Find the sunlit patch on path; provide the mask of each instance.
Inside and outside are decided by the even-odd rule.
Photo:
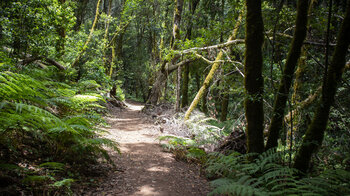
[[[153,124],[146,119],[141,112],[143,105],[132,102],[127,102],[127,109],[122,111],[112,112],[112,115],[106,119],[112,127],[108,128],[109,133],[108,137],[117,141],[120,145],[122,156],[115,153],[110,153],[117,166],[116,171],[111,171],[102,181],[101,185],[95,189],[89,191],[87,195],[155,195],[159,196],[166,195],[178,195],[185,196],[194,195],[198,196],[207,194],[209,185],[206,179],[200,175],[198,167],[182,162],[176,161],[171,154],[164,152],[158,143],[157,138],[160,134],[159,130],[155,128]]]

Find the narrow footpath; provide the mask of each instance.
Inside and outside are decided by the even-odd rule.
[[[172,154],[163,151],[158,142],[157,138],[161,132],[140,112],[143,106],[137,103],[129,101],[126,109],[122,111],[118,110],[112,111],[110,117],[107,118],[107,122],[112,126],[108,129],[109,133],[108,138],[115,140],[119,143],[122,154],[120,155],[111,151],[111,156],[117,167],[116,170],[108,172],[108,176],[103,177],[100,187],[88,190],[84,195],[106,195],[110,196],[115,195],[134,195],[171,196],[189,196],[193,195],[197,196],[206,195],[208,192],[209,184],[205,178],[201,175],[197,166],[175,160]]]

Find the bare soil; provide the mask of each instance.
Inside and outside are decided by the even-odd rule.
[[[121,111],[115,108],[111,110],[111,114],[106,120],[112,126],[106,130],[110,131],[107,137],[116,141],[120,144],[121,155],[115,152],[110,151],[111,156],[117,167],[111,170],[97,181],[99,182],[97,187],[91,187],[84,190],[81,194],[86,195],[148,195],[161,196],[165,195],[174,196],[178,195],[185,196],[197,195],[195,196],[206,195],[209,191],[209,184],[205,177],[201,176],[199,167],[195,165],[175,160],[172,154],[165,152],[159,144],[157,138],[161,133],[157,127],[141,112],[143,105],[131,101],[127,101],[127,108]]]

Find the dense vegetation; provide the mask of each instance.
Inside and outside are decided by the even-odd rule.
[[[103,119],[108,101],[123,101],[125,97],[144,102],[148,108],[163,102],[171,103],[185,124],[193,133],[191,138],[166,136],[159,139],[169,141],[168,147],[178,156],[190,162],[199,163],[205,168],[208,178],[213,179],[213,194],[244,195],[278,195],[299,194],[332,195],[350,194],[350,117],[350,71],[349,50],[350,38],[350,0],[174,0],[9,0],[0,2],[0,182],[1,194],[16,195],[22,192],[35,195],[71,194],[70,186],[81,178],[91,164],[100,164],[105,160],[112,164],[105,147],[118,151],[117,142],[105,139],[101,128],[106,125]],[[196,107],[211,119],[204,122],[197,117]],[[215,146],[218,152],[208,153],[208,145]]]

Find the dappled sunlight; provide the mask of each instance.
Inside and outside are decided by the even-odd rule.
[[[103,183],[99,189],[109,194],[116,195],[205,195],[207,192],[207,183],[206,179],[200,176],[198,168],[193,165],[189,165],[184,162],[177,161],[171,153],[164,152],[157,139],[161,133],[153,124],[145,120],[140,112],[143,106],[131,102],[127,103],[128,107],[124,111],[119,113],[113,118],[111,117],[107,119],[111,126],[108,130],[110,134],[108,137],[118,142],[122,153],[121,156],[115,156],[115,163],[118,167],[122,167],[122,172],[112,172]],[[121,190],[118,194],[114,194],[116,189]],[[118,183],[113,183],[112,188],[110,181]]]
[[[140,189],[141,190],[135,193],[137,195],[153,195],[151,196],[155,195],[153,196],[157,195],[160,195],[160,193],[156,191],[155,190],[154,188],[149,185],[145,185],[140,188]]]
[[[158,166],[153,166],[155,167],[148,168],[147,171],[156,172],[167,172],[168,173],[169,172],[169,168]]]
[[[141,111],[142,110],[144,106],[142,105],[138,105],[132,104],[127,101],[125,103],[127,106],[127,108],[133,111]]]

